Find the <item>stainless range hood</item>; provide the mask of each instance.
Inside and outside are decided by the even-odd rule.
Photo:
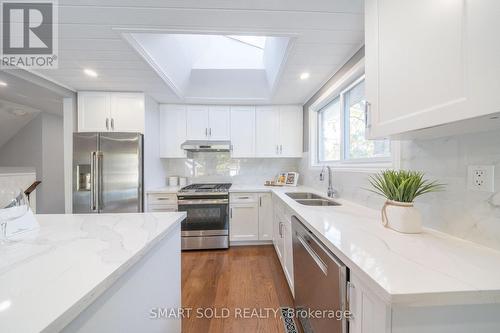
[[[191,152],[227,152],[231,151],[231,141],[214,141],[192,140],[188,140],[181,144],[181,149]]]

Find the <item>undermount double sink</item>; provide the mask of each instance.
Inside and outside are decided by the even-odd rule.
[[[285,194],[300,204],[308,206],[340,206],[341,204],[335,201],[328,198],[323,197],[313,193],[303,192],[289,192]]]

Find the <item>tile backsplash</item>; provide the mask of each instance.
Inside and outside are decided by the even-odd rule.
[[[488,132],[464,135],[428,140],[401,141],[401,168],[424,171],[428,179],[434,179],[446,184],[446,191],[430,194],[418,199],[416,204],[422,211],[424,218],[424,224],[429,227],[500,250],[500,131]],[[369,173],[335,172],[333,182],[342,197],[379,210],[383,203],[383,199],[365,190],[369,186],[367,180]],[[496,170],[495,177],[495,193],[479,192],[467,190],[467,171],[468,165],[494,165]],[[302,179],[302,183],[325,192],[328,184],[319,181],[319,170],[311,170],[308,166],[307,156],[301,161],[299,169]]]
[[[231,158],[229,153],[222,152],[218,153],[212,152],[199,152],[195,153],[191,153],[188,159],[164,159],[163,163],[167,176],[181,176],[188,177],[191,182],[229,182],[240,185],[263,185],[266,180],[275,179],[278,173],[286,171],[298,171],[299,163],[300,159],[294,158],[289,158],[285,159],[281,158]]]

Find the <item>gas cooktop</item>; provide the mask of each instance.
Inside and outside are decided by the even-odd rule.
[[[206,183],[202,183],[200,184],[192,184],[185,187],[181,188],[179,192],[184,193],[227,193],[230,188],[232,184],[228,183],[212,183],[208,184]]]

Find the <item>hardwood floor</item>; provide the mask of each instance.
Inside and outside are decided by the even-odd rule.
[[[244,246],[232,247],[228,250],[182,252],[182,307],[193,309],[189,317],[182,320],[182,333],[207,333],[236,332],[240,333],[249,332],[264,332],[269,333],[284,332],[283,324],[279,314],[267,309],[277,309],[284,306],[293,306],[293,300],[279,262],[272,245],[267,246]],[[210,308],[206,314],[211,315],[211,309],[216,309],[221,316],[229,316],[225,318],[198,318],[197,308]],[[243,308],[247,308],[250,312],[245,315]]]

